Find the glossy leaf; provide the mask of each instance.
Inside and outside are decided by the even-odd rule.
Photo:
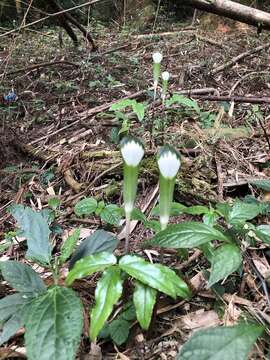
[[[247,360],[249,352],[257,339],[263,332],[263,328],[260,326],[250,324],[246,325],[242,325],[227,327],[220,327],[197,331],[194,334],[188,342],[184,344],[179,355],[178,355],[177,360],[192,360],[196,359],[205,360]]]
[[[254,218],[260,214],[261,208],[258,204],[249,203],[245,203],[240,201],[236,201],[229,213],[228,220],[231,224],[243,223],[248,220],[250,220]]]
[[[185,298],[189,296],[190,292],[187,285],[181,278],[177,276],[175,272],[165,266],[157,264],[152,264],[137,256],[126,255],[120,259],[119,264],[120,268],[134,278],[147,285],[176,299],[176,296],[180,296]]]
[[[197,247],[202,244],[215,240],[225,241],[226,242],[231,241],[228,237],[220,231],[212,227],[202,223],[191,221],[178,224],[174,224],[170,225],[164,230],[155,235],[152,239],[146,242],[147,245],[155,245],[160,247],[169,248],[190,248]]]
[[[76,250],[69,263],[69,267],[72,268],[75,262],[86,256],[102,252],[108,252],[112,253],[116,247],[118,243],[117,237],[113,234],[109,232],[102,230],[97,230],[83,241]]]
[[[118,266],[112,266],[106,270],[105,270],[101,278],[98,282],[95,292],[95,305],[91,311],[90,335],[90,339],[94,342],[100,331],[103,327],[106,321],[110,315],[113,309],[113,307],[119,299],[122,293],[122,282],[120,270]]]
[[[135,306],[137,318],[142,329],[147,330],[151,322],[152,314],[154,306],[156,301],[156,297],[157,291],[154,289],[140,282],[136,281],[135,286],[135,290],[133,294],[133,301]]]
[[[108,204],[110,205],[105,206],[105,208],[101,211],[100,216],[102,220],[106,223],[116,226],[119,226],[120,221],[122,217],[122,209],[117,206],[118,205],[112,204]]]
[[[60,258],[60,263],[63,264],[71,255],[75,248],[80,236],[80,228],[79,230],[78,228],[74,230],[71,235],[69,235],[62,245],[60,253],[61,253]]]
[[[94,213],[98,205],[96,199],[92,198],[87,198],[80,200],[75,206],[74,211],[77,216],[89,215]]]
[[[30,360],[74,360],[79,343],[83,325],[83,308],[80,300],[72,289],[68,289],[63,287],[56,286],[49,289],[47,293],[39,297],[33,302],[31,312],[26,322],[25,343],[26,341],[27,357]]]
[[[9,261],[0,262],[0,269],[3,276],[6,281],[15,289],[20,292],[30,293],[34,296],[46,291],[46,287],[43,281],[40,277],[30,266],[20,262],[14,261],[9,260]]]
[[[212,256],[211,271],[209,282],[209,286],[211,286],[220,280],[224,279],[239,268],[242,262],[242,258],[241,253],[239,249],[236,245],[232,244],[226,244],[221,246],[216,250],[214,251],[214,255]]]
[[[106,252],[103,252],[85,257],[77,261],[72,269],[68,274],[66,279],[66,283],[69,287],[76,279],[80,279],[84,277],[88,276],[96,272],[101,271],[112,265],[116,264],[117,260],[114,255]]]
[[[257,225],[255,232],[256,236],[262,240],[264,242],[270,244],[270,225],[259,225],[258,227]]]
[[[32,210],[31,208],[20,205],[16,205],[11,208],[11,213],[14,217],[18,223],[22,231],[22,235],[27,239],[27,245],[28,249],[26,255],[27,257],[44,264],[49,264],[51,259],[51,246],[49,240],[50,230],[48,224],[44,218],[41,214]]]

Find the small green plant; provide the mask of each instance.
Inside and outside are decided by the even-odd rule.
[[[154,95],[154,101],[156,100],[158,84],[160,75],[161,67],[161,62],[163,58],[162,54],[160,52],[156,52],[152,54],[153,60],[153,77]]]

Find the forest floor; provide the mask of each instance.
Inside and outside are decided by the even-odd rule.
[[[81,198],[90,197],[121,206],[122,163],[119,153],[119,130],[128,131],[143,140],[147,151],[141,170],[137,205],[148,218],[158,199],[157,183],[158,174],[154,153],[163,142],[173,145],[181,152],[182,166],[176,181],[175,200],[183,204],[210,206],[220,202],[252,196],[262,201],[270,201],[268,191],[258,190],[251,182],[269,178],[270,174],[270,74],[269,70],[270,52],[270,40],[268,32],[257,35],[254,29],[247,27],[230,28],[224,25],[210,31],[195,27],[165,26],[154,36],[110,29],[97,24],[92,35],[98,43],[99,51],[93,54],[83,41],[79,48],[73,48],[69,40],[60,49],[57,31],[52,30],[42,31],[27,31],[15,37],[0,39],[0,98],[13,89],[18,97],[15,101],[0,101],[0,234],[3,259],[21,259],[24,254],[24,246],[16,242],[6,249],[5,245],[16,225],[6,208],[13,203],[22,203],[38,210],[48,208],[48,199],[58,197],[61,203],[57,212],[54,238],[60,244],[76,227],[81,226],[81,237],[85,237],[101,226],[122,238],[122,228],[103,223],[98,216],[79,217],[74,214],[74,206]],[[223,324],[235,324],[242,316],[251,316],[269,323],[269,308],[257,273],[248,264],[244,265],[245,277],[234,276],[209,291],[202,272],[209,266],[199,250],[190,250],[184,259],[175,256],[175,251],[165,251],[164,261],[180,271],[196,290],[196,295],[189,301],[175,302],[166,298],[160,298],[155,325],[146,333],[142,333],[138,325],[133,323],[128,341],[119,347],[106,340],[99,341],[105,359],[175,359],[179,346],[185,342],[196,329]],[[183,92],[199,106],[198,112],[187,101],[164,109],[160,100],[153,102],[152,81],[152,53],[157,50],[163,53],[162,69],[171,72],[169,88],[170,94]],[[159,250],[143,251],[139,245],[154,234],[138,221],[131,234],[131,250],[159,262]],[[132,111],[126,111],[123,129],[123,115],[110,110],[111,105],[124,98],[132,98],[145,104],[145,115],[141,123]],[[267,248],[251,249],[258,272],[267,273],[270,268]],[[91,306],[95,283],[93,279],[76,285],[86,307]],[[17,356],[23,358],[22,332],[18,334],[6,345],[17,350]],[[79,354],[81,359],[89,350],[86,327]],[[264,343],[251,354],[251,359],[264,359]],[[195,217],[183,214],[173,218],[174,223]],[[117,252],[123,253],[123,241],[120,240]],[[269,219],[261,218],[260,222],[269,223]],[[196,215],[195,219],[201,220],[201,215]]]

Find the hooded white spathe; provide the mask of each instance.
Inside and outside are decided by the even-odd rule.
[[[173,152],[168,150],[161,154],[158,160],[158,163],[159,169],[163,177],[167,179],[173,179],[176,175],[180,167],[180,160],[177,155]]]
[[[142,159],[144,155],[144,150],[141,144],[132,139],[133,140],[128,141],[121,146],[121,152],[123,159],[128,166],[137,167]]]
[[[157,64],[161,63],[162,59],[163,59],[163,55],[159,52],[154,52],[152,56],[154,63],[158,63]]]

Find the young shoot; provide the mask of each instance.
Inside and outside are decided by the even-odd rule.
[[[154,102],[156,99],[157,90],[160,74],[161,62],[163,58],[162,54],[160,52],[156,52],[152,54],[153,60],[153,68],[154,92]]]
[[[160,150],[157,159],[159,169],[160,173],[159,181],[160,191],[160,199],[159,203],[160,213],[160,219],[161,229],[164,230],[167,226],[169,219],[174,190],[175,180],[176,176],[181,164],[180,160],[180,156],[178,152],[172,147],[168,145],[164,145]]]
[[[167,71],[163,72],[162,72],[161,76],[162,80],[162,102],[164,106],[165,102],[165,101],[168,88],[168,84],[170,77],[170,73]]]
[[[136,196],[137,189],[138,177],[139,165],[144,155],[144,148],[141,142],[137,139],[131,136],[127,136],[121,141],[120,148],[121,152],[124,162],[124,181],[123,190],[124,206],[126,221],[126,234],[125,249],[125,253],[127,253],[129,248],[129,242],[130,224],[131,214],[133,209]]]

